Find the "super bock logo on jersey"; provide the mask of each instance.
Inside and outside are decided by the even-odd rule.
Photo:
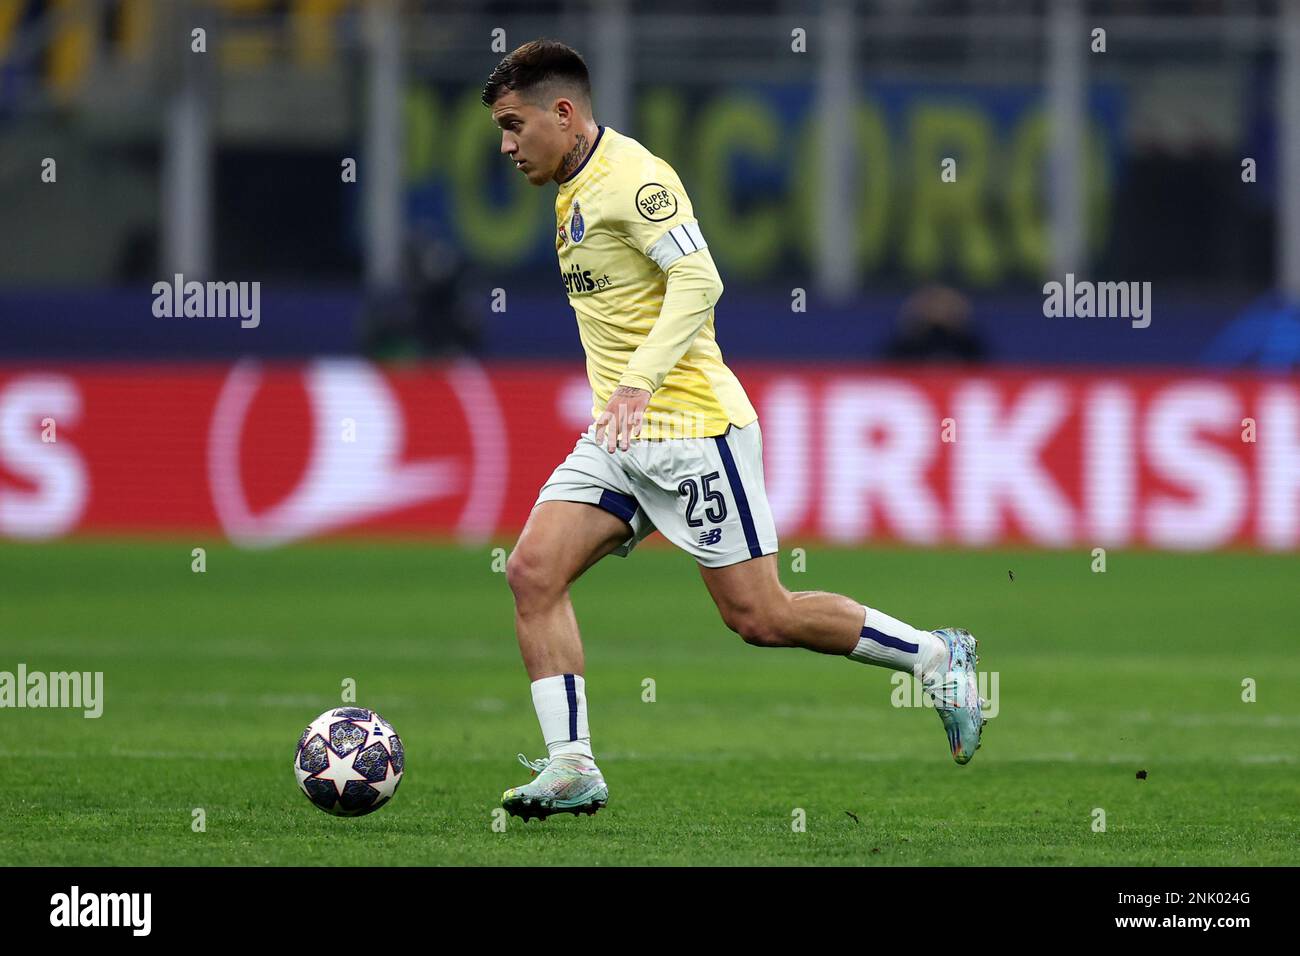
[[[677,214],[677,200],[673,193],[666,187],[658,183],[648,183],[640,187],[636,196],[636,203],[638,211],[643,218],[653,222],[667,221]]]
[[[580,205],[575,198],[569,232],[573,243],[577,244],[581,242],[585,234],[585,223],[580,210]]]

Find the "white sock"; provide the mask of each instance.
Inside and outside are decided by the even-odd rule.
[[[561,755],[582,756],[594,761],[591,749],[585,694],[585,681],[582,675],[564,674],[543,678],[531,684],[532,695],[541,730],[551,758]]]
[[[909,672],[919,678],[947,660],[947,649],[942,640],[931,632],[920,630],[877,610],[864,606],[864,621],[857,647],[846,656],[854,660]]]

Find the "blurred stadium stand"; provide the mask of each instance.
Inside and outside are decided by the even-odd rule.
[[[640,138],[681,172],[728,285],[717,324],[727,354],[810,358],[886,356],[903,299],[927,283],[945,283],[970,299],[972,324],[990,358],[1004,361],[1195,364],[1233,357],[1253,363],[1249,321],[1228,339],[1225,330],[1271,293],[1286,296],[1300,211],[1285,197],[1280,116],[1292,50],[1279,2],[800,2],[657,2],[652,12],[625,2],[348,2],[344,0],[0,0],[0,357],[138,357],[424,353],[577,358],[577,340],[549,246],[551,190],[528,188],[497,155],[497,135],[476,94],[500,54],[490,46],[499,27],[507,50],[536,35],[558,35],[586,52],[595,77],[597,118]],[[1155,322],[1141,334],[1119,335],[1104,323],[1055,324],[1041,318],[1042,288],[1073,241],[1076,272],[1155,284]],[[266,321],[255,331],[152,317],[149,286],[179,272],[263,283]],[[1106,30],[1106,53],[1082,52],[1078,128],[1059,130],[1071,67],[1051,45],[1052,30],[1069,21]],[[1052,151],[1056,136],[1080,147],[1062,168]],[[208,55],[189,53],[192,27],[208,29]],[[359,159],[359,183],[339,182],[343,157]],[[958,182],[939,184],[938,163],[956,157]],[[40,183],[42,158],[57,159],[58,185]],[[791,315],[791,289],[806,288],[809,312]],[[1241,182],[1244,157],[1257,161],[1257,183]],[[791,52],[794,29],[806,30],[808,53]],[[496,288],[509,294],[504,313],[489,308]],[[431,268],[431,249],[456,268]]]

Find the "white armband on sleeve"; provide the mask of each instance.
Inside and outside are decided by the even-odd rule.
[[[664,271],[679,258],[707,247],[696,221],[676,225],[649,248],[647,255]]]

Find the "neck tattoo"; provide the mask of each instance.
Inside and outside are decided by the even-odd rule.
[[[582,162],[589,151],[589,143],[585,134],[579,133],[574,146],[562,159],[560,170],[560,180],[568,179]]]

